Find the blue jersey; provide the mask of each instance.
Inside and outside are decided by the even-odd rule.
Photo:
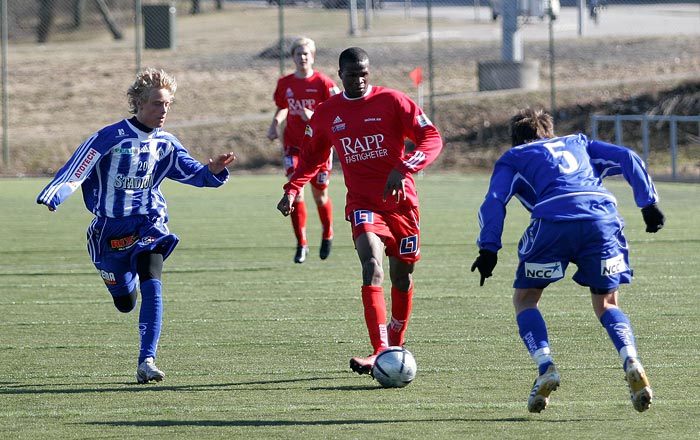
[[[207,166],[193,159],[175,136],[159,128],[146,132],[138,128],[129,120],[125,119],[98,131],[85,140],[47,186],[39,194],[37,202],[55,209],[81,186],[86,207],[97,217],[120,218],[137,215],[156,216],[167,219],[166,202],[159,188],[160,183],[166,178],[199,187],[219,187],[228,180],[229,172],[226,168],[217,175],[212,174]]]
[[[544,139],[511,148],[496,162],[488,192],[479,211],[480,234],[477,243],[479,248],[497,252],[500,248],[507,203],[514,195],[532,215],[532,217],[556,221],[587,220],[603,219],[617,216],[617,199],[603,186],[602,179],[607,176],[622,174],[633,190],[635,201],[638,207],[645,207],[658,201],[658,195],[640,157],[630,149],[589,139],[582,133],[558,138]]]

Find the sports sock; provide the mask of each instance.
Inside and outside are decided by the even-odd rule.
[[[516,318],[519,329],[519,333],[531,357],[538,366],[540,375],[546,372],[547,368],[553,363],[549,346],[548,334],[546,324],[538,308],[532,308],[524,310],[518,314]]]
[[[306,205],[305,201],[294,202],[294,209],[290,216],[291,216],[292,224],[295,236],[299,245],[303,246],[307,246],[306,233],[307,212]]]
[[[161,324],[163,311],[162,294],[162,284],[160,280],[156,279],[151,279],[141,283],[140,287],[142,299],[139,316],[140,350],[138,363],[140,364],[147,357],[156,357],[156,352],[161,330]]]
[[[332,217],[333,206],[330,198],[328,198],[326,203],[317,207],[318,212],[319,216],[322,226],[322,239],[327,240],[333,238]]]
[[[386,303],[382,286],[373,286],[362,286],[362,298],[365,320],[369,335],[370,341],[374,350],[374,354],[378,354],[379,352],[388,347],[386,323]]]
[[[627,358],[637,358],[637,354],[635,338],[630,321],[624,312],[618,308],[612,308],[604,312],[600,319],[601,323],[606,330],[618,353],[623,363],[624,370]]]
[[[392,315],[388,330],[388,339],[392,345],[402,346],[404,342],[404,336],[410,316],[412,308],[413,287],[411,287],[408,292],[403,292],[392,286],[391,291],[391,305]]]

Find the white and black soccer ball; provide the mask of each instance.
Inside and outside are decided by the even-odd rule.
[[[376,359],[372,372],[373,377],[383,388],[396,388],[405,387],[413,381],[417,372],[417,365],[414,357],[411,352],[400,346],[392,346],[379,353]]]

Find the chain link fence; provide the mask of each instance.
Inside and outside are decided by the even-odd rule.
[[[421,103],[443,134],[446,147],[435,168],[460,171],[488,168],[508,145],[507,121],[515,109],[525,106],[542,107],[554,112],[558,134],[576,131],[591,133],[592,115],[634,114],[695,116],[700,113],[700,5],[697,0],[687,2],[613,1],[592,5],[584,0],[400,0],[265,0],[261,1],[185,0],[2,0],[3,159],[0,176],[53,174],[89,133],[129,115],[125,92],[141,67],[160,67],[177,76],[179,88],[166,125],[200,161],[220,151],[234,150],[238,157],[236,170],[281,172],[280,144],[267,140],[266,133],[275,107],[271,97],[278,77],[294,69],[286,47],[293,37],[304,35],[317,41],[316,68],[337,80],[337,57],[344,48],[360,45],[370,53],[372,83],[402,90]],[[651,124],[649,168],[655,176],[669,175],[672,162],[676,180],[700,180],[700,124],[679,124],[676,134],[676,159],[670,156],[668,124]],[[630,125],[624,136],[625,145],[642,152],[642,134],[638,126]],[[597,126],[597,137],[614,143],[616,133],[613,124]],[[422,69],[422,83],[418,85],[409,73]]]

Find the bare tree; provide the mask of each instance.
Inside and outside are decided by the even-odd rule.
[[[55,0],[39,0],[37,36],[37,41],[40,43],[45,43],[48,39],[51,28],[53,24],[55,11]]]
[[[190,11],[193,15],[197,14],[201,12],[201,1],[199,0],[192,0],[192,6]],[[223,4],[224,0],[215,0],[217,10],[222,10],[223,8]]]
[[[197,14],[201,12],[200,4],[200,0],[192,0],[191,14]]]
[[[123,39],[122,33],[119,27],[116,22],[113,18],[104,0],[95,0],[99,10],[106,24],[113,35],[114,39],[119,40]]]
[[[81,28],[82,24],[82,18],[85,6],[86,0],[73,0],[73,28],[77,29]]]

